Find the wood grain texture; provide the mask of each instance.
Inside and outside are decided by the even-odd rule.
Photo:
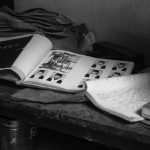
[[[20,88],[8,82],[1,82],[0,89],[0,114],[4,116],[11,117],[35,124],[35,125],[45,127],[51,129],[68,134],[69,134],[95,142],[121,148],[132,149],[135,147],[135,149],[141,148],[144,149],[144,146],[150,145],[150,130],[141,126],[136,123],[131,123],[127,122],[95,108],[90,102],[80,103],[75,103],[73,104],[69,103],[61,104],[63,103],[49,104],[42,104],[30,102],[17,102],[10,99],[10,96],[15,92],[19,90]]]

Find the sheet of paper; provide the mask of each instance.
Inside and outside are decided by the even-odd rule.
[[[94,104],[101,109],[102,109],[127,120],[132,122],[142,120],[144,119],[140,116],[140,111],[143,105],[144,105],[150,101],[150,73],[142,73],[144,74],[139,74],[126,76],[113,78],[109,79],[105,79],[92,81],[87,81],[87,90],[86,94],[93,103]]]

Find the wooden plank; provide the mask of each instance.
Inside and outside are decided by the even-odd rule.
[[[37,125],[65,133],[65,134],[69,134],[95,142],[108,145],[126,149],[133,148],[134,145],[137,148],[145,146],[150,145],[150,130],[141,126],[136,123],[131,123],[127,122],[95,108],[90,102],[78,103],[71,104],[69,103],[61,104],[63,103],[49,104],[45,104],[25,102],[16,102],[10,99],[11,94],[12,94],[21,88],[11,83],[7,82],[1,83],[0,88],[0,114],[4,116],[11,117],[29,122]]]

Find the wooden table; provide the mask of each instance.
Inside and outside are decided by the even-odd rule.
[[[95,107],[88,101],[81,103],[67,103],[45,104],[25,102],[16,102],[11,99],[11,95],[15,92],[21,89],[21,88],[11,83],[4,81],[0,81],[1,85],[0,86],[0,114],[4,116],[11,117],[33,123],[37,126],[40,126],[72,135],[102,144],[105,144],[110,146],[114,146],[118,148],[128,149],[144,149],[147,145],[150,149],[150,129],[146,128],[142,126],[138,123],[130,123],[109,114],[100,110]]]

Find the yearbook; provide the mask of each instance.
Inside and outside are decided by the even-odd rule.
[[[19,85],[33,87],[63,91],[72,92],[80,91],[85,89],[85,81],[94,80],[119,76],[124,76],[129,75],[132,71],[134,66],[134,62],[117,60],[106,59],[96,58],[89,56],[84,55],[71,52],[68,50],[54,50],[52,42],[44,36],[39,34],[27,34],[29,35],[15,36],[17,37],[1,38],[0,41],[0,78],[12,81]]]

